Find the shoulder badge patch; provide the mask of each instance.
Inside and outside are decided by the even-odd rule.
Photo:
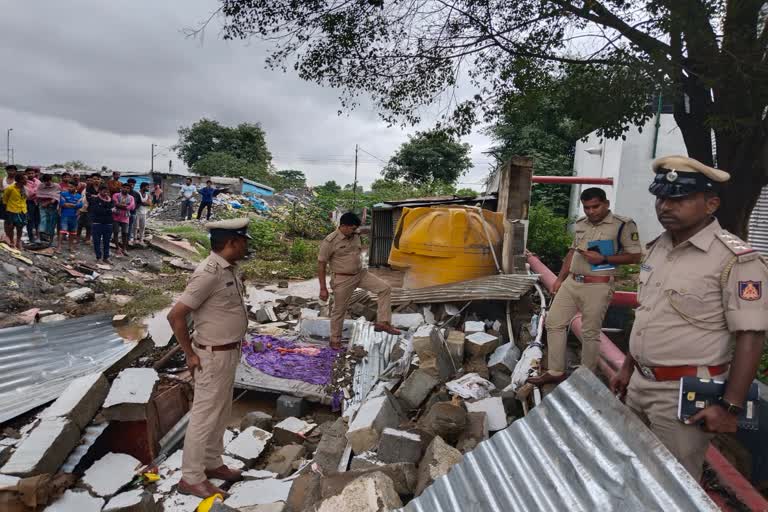
[[[633,232],[631,235],[631,240],[634,241],[639,241],[639,235],[637,232]]]
[[[738,294],[740,299],[747,301],[755,301],[761,299],[762,295],[762,281],[738,281]]]

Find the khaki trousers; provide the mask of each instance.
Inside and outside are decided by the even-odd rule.
[[[222,455],[224,450],[223,437],[231,411],[235,372],[240,359],[240,349],[212,352],[196,348],[193,344],[193,350],[200,357],[202,367],[194,372],[194,398],[183,448],[182,465],[182,477],[188,484],[195,485],[207,479],[204,472],[207,469],[215,469],[223,464]]]
[[[701,478],[705,453],[714,434],[706,433],[698,425],[686,425],[677,418],[680,381],[671,381],[657,382],[646,379],[636,371],[630,381],[627,392],[626,403],[654,433],[665,446],[698,482]]]
[[[547,369],[558,372],[564,372],[566,365],[566,352],[567,330],[570,322],[577,312],[582,312],[582,341],[581,365],[595,372],[599,358],[600,336],[603,320],[613,295],[613,283],[578,283],[570,276],[563,282],[546,317],[545,324],[547,332]]]
[[[391,322],[391,288],[386,282],[363,269],[360,273],[350,276],[334,274],[331,280],[331,285],[334,296],[334,301],[331,316],[331,342],[341,341],[344,320],[349,300],[356,288],[361,288],[377,294],[377,321],[387,323]]]

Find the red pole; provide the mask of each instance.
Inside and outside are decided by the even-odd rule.
[[[603,185],[608,185],[612,186],[614,183],[612,177],[605,178],[599,177],[562,176],[532,176],[532,183],[553,184],[580,184]]]
[[[738,499],[752,511],[763,511],[768,510],[768,502],[730,463],[711,443],[705,456],[707,461],[717,475],[720,483],[733,492]],[[613,376],[623,363],[625,357],[623,353],[605,334],[600,333],[600,353],[601,357],[599,364],[601,371],[609,378]],[[540,281],[550,293],[556,278],[555,274],[535,256],[529,255],[527,259],[532,272],[540,275]],[[582,327],[581,316],[577,315],[571,322],[571,331],[581,339],[581,331]],[[635,296],[636,305],[636,294],[626,292],[621,300],[629,302],[631,297]]]

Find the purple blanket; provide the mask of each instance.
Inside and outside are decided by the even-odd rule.
[[[297,353],[281,353],[276,349],[281,348],[287,349],[298,348],[306,345],[267,335],[253,335],[248,337],[248,343],[243,344],[242,351],[249,365],[269,375],[281,378],[304,381],[311,384],[328,385],[331,380],[333,364],[335,359],[341,351],[322,346],[309,345],[320,349],[319,354],[314,356]],[[256,352],[253,347],[254,342],[261,342],[264,348],[263,352]],[[267,344],[271,344],[271,348],[267,348]]]

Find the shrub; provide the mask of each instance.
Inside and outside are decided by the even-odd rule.
[[[289,258],[292,263],[300,263],[306,261],[311,258],[311,249],[309,245],[302,239],[295,239],[292,244],[290,249]]]
[[[528,249],[535,254],[556,273],[562,265],[563,259],[567,253],[573,239],[567,230],[568,218],[556,215],[551,209],[541,205],[535,205],[530,208],[529,218]]]

